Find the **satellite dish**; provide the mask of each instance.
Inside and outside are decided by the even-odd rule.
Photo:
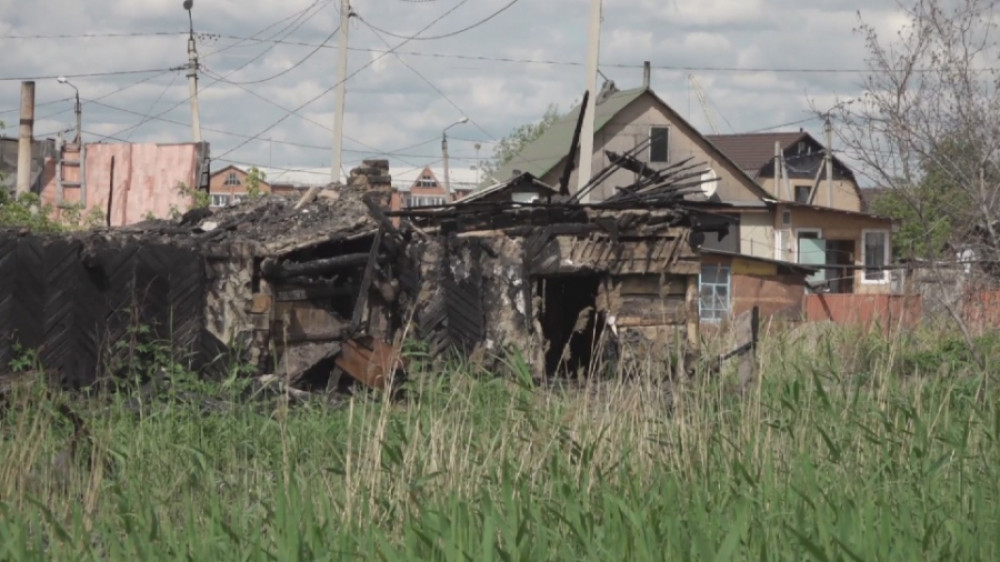
[[[719,182],[719,175],[711,168],[701,174],[701,180],[702,182],[700,186],[706,198],[711,198],[716,193]]]

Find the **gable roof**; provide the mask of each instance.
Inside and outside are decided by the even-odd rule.
[[[810,135],[802,130],[797,132],[780,132],[716,135],[708,135],[704,137],[711,142],[720,150],[731,158],[740,168],[753,176],[766,164],[774,158],[774,146],[777,141],[783,151],[792,146],[805,137],[814,141]]]
[[[595,135],[619,113],[642,96],[648,94],[689,137],[698,144],[712,157],[724,165],[731,166],[735,177],[760,199],[767,198],[771,196],[727,154],[711,142],[672,108],[648,86],[634,89],[615,92],[607,97],[596,106],[594,131]],[[542,177],[562,161],[568,154],[573,134],[581,109],[579,105],[565,116],[557,121],[537,139],[528,144],[497,172],[498,180],[509,179],[515,170],[522,172],[528,172],[537,177]]]
[[[536,177],[541,177],[550,171],[565,158],[569,151],[574,131],[582,108],[578,105],[565,115],[553,123],[540,137],[529,143],[505,165],[498,170],[495,179],[502,182],[512,177],[515,170],[529,173]],[[596,106],[594,130],[596,135],[618,113],[647,91],[642,88],[620,91],[612,94]]]
[[[248,175],[248,173],[244,170],[238,166],[230,164],[225,167],[218,170],[212,172],[211,175],[213,177],[217,176],[229,171],[237,171],[243,174]]]

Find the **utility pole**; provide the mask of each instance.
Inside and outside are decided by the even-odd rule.
[[[449,159],[447,137],[447,130],[455,126],[466,123],[469,121],[468,117],[464,116],[462,118],[443,129],[442,134],[442,148],[444,181],[447,198],[451,203],[454,199],[454,195],[451,188],[449,170]]]
[[[827,207],[833,207],[833,182],[832,155],[832,126],[829,112],[826,113],[825,120],[825,127],[824,125],[826,146],[825,155],[826,176],[828,193],[827,196]]]
[[[189,18],[189,35],[187,49],[189,59],[187,76],[189,80],[189,94],[191,109],[191,119],[193,138],[194,143],[201,143],[202,141],[200,122],[200,115],[198,97],[198,73],[199,65],[195,39],[193,28],[193,18],[192,14],[193,0],[184,0],[183,7],[188,12]]]
[[[580,149],[578,173],[578,190],[582,189],[589,183],[592,173],[592,161],[594,149],[594,142],[595,114],[597,98],[597,81],[600,45],[602,0],[591,0],[591,5],[588,38],[588,50],[586,82],[589,94],[586,107],[580,109],[585,112],[580,140]],[[589,192],[580,199],[581,203],[589,203],[590,197]]]
[[[349,19],[351,15],[351,9],[349,0],[341,0],[338,52],[338,68],[336,89],[335,118],[333,145],[333,154],[330,180],[332,184],[339,183],[342,163],[342,150],[346,88],[348,57],[348,45]]]
[[[33,130],[35,107],[35,81],[30,81],[22,81],[18,153],[16,187],[16,195],[30,192]]]
[[[785,191],[782,185],[782,176],[781,172],[782,164],[781,159],[782,155],[780,142],[775,140],[774,147],[774,178],[775,182],[774,187],[774,195],[779,200],[785,199]]]

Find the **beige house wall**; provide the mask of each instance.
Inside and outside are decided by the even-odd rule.
[[[644,94],[621,111],[595,135],[592,177],[611,164],[604,151],[624,153],[647,141],[652,127],[669,127],[668,142],[668,163],[657,165],[667,166],[691,157],[691,164],[703,163],[709,165],[719,177],[717,192],[722,200],[732,203],[759,202],[759,197],[738,178],[740,173],[736,166],[728,162],[719,161],[709,155],[707,142],[696,132],[691,130],[662,107],[651,94]],[[591,193],[591,199],[597,201],[613,196],[615,187],[628,185],[636,181],[636,174],[625,170],[617,170],[603,186]],[[558,185],[565,163],[565,159],[540,179],[551,185]],[[576,189],[578,173],[574,170],[570,179],[570,190]],[[649,162],[649,148],[637,155],[640,160]]]
[[[833,201],[832,208],[854,212],[862,212],[862,203],[859,191],[855,182],[848,180],[834,180],[832,185]],[[780,193],[776,188],[776,182],[774,178],[757,178],[758,183],[775,199],[793,201],[796,185],[813,185],[813,179],[788,179],[787,187],[783,185]],[[828,195],[831,191],[826,180],[821,180],[813,201],[814,205],[830,207]]]
[[[827,240],[848,240],[853,242],[853,265],[864,266],[863,249],[863,235],[865,231],[883,231],[888,233],[888,242],[891,248],[892,224],[890,219],[815,209],[779,207],[775,215],[779,229],[783,214],[787,209],[791,214],[791,225],[781,229],[790,234],[786,239],[787,254],[784,259],[798,263],[797,231],[802,230],[819,230],[821,238]],[[855,272],[853,283],[853,292],[859,294],[887,294],[892,292],[891,282],[865,282],[862,268]]]
[[[759,211],[745,211],[740,214],[740,253],[769,259],[773,259],[774,251],[774,220],[770,211],[766,210]]]

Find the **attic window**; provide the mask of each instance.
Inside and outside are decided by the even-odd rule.
[[[229,186],[240,186],[240,180],[235,172],[230,172],[225,180],[224,185]]]
[[[797,203],[809,203],[810,194],[811,190],[811,186],[807,185],[795,185],[794,188],[794,198]]]
[[[650,127],[650,154],[649,159],[650,163],[664,163],[668,162],[668,148],[669,127]]]
[[[436,181],[430,178],[422,177],[417,180],[416,185],[417,187],[430,188],[436,187],[437,185]]]

